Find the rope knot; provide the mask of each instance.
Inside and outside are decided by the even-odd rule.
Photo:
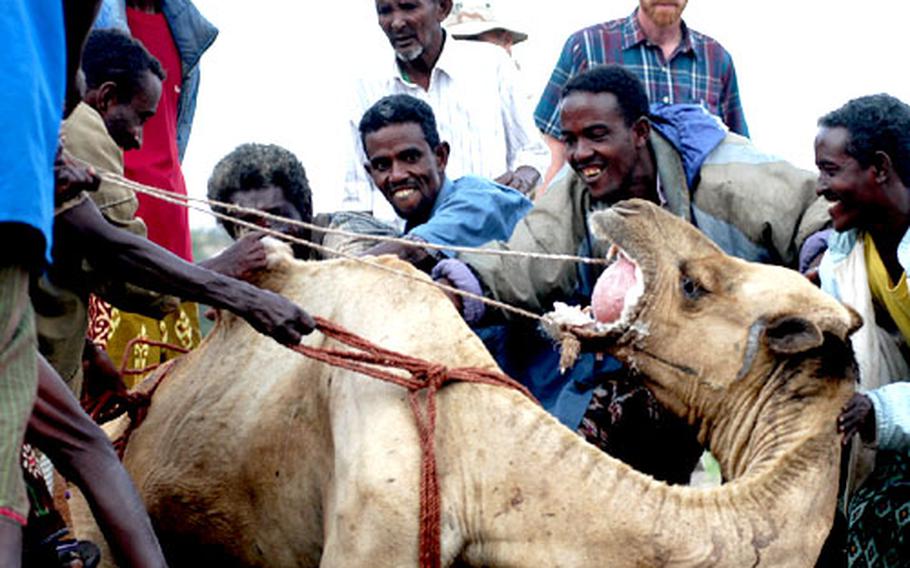
[[[434,363],[429,365],[418,374],[418,377],[425,388],[435,391],[440,389],[449,379],[449,369],[443,365]]]

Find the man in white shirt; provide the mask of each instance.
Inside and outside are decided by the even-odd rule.
[[[469,174],[490,178],[528,194],[536,187],[549,161],[549,152],[535,128],[524,98],[516,91],[517,81],[515,67],[503,50],[485,43],[455,40],[447,36],[441,24],[452,9],[452,0],[376,0],[378,22],[395,52],[395,61],[372,77],[362,79],[358,84],[348,118],[352,144],[340,209],[370,211],[382,219],[396,219],[384,198],[372,186],[362,167],[365,159],[357,125],[364,112],[384,95],[407,94],[428,102],[436,115],[442,138],[449,141],[452,149],[447,171],[453,178]]]

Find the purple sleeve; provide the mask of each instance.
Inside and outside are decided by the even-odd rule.
[[[466,264],[456,259],[445,259],[436,264],[431,273],[431,277],[434,281],[444,277],[452,282],[453,286],[460,290],[482,296],[482,290],[478,279]],[[485,312],[485,304],[474,298],[462,296],[462,314],[467,324],[473,324],[480,320]]]

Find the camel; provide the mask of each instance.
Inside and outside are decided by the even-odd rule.
[[[507,388],[463,383],[452,384],[439,391],[436,444],[442,518],[441,565],[582,567],[595,566],[812,566],[833,519],[840,449],[834,418],[853,390],[854,377],[848,334],[859,324],[857,315],[791,271],[729,258],[690,225],[646,203],[632,201],[590,218],[595,235],[618,246],[643,280],[641,294],[628,294],[623,321],[609,322],[608,339],[589,342],[590,348],[610,350],[634,366],[664,404],[696,426],[699,439],[718,458],[727,483],[709,490],[665,485],[598,451],[519,392]],[[419,449],[415,423],[402,388],[305,358],[260,335],[237,318],[226,314],[199,348],[178,361],[156,391],[146,421],[134,432],[123,459],[144,498],[171,566],[416,566],[418,557]],[[300,262],[276,248],[261,284],[382,346],[453,367],[473,366],[496,370],[494,361],[440,290],[347,260]],[[379,264],[426,278],[395,258],[379,257]],[[305,338],[307,345],[335,344],[317,332]],[[74,518],[84,520],[87,512],[74,502]]]

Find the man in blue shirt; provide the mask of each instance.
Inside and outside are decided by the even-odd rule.
[[[0,421],[0,566],[19,566],[21,551],[21,526],[25,524],[28,508],[22,476],[18,466],[20,449],[36,392],[37,380],[34,322],[28,291],[29,273],[42,268],[49,259],[54,191],[53,166],[66,86],[66,51],[63,6],[59,0],[13,0],[0,13],[0,35],[5,54],[0,63],[0,145],[4,150],[0,154],[0,231],[6,245],[0,253]]]
[[[362,117],[359,128],[368,162],[363,166],[398,215],[406,221],[404,238],[440,245],[476,247],[491,240],[507,239],[518,221],[531,209],[532,203],[518,191],[481,177],[465,176],[453,181],[444,175],[450,149],[448,143],[440,140],[433,111],[427,103],[408,95],[390,95],[378,101]],[[368,250],[365,254],[395,254],[422,268],[427,268],[450,253],[391,243],[382,243]]]

